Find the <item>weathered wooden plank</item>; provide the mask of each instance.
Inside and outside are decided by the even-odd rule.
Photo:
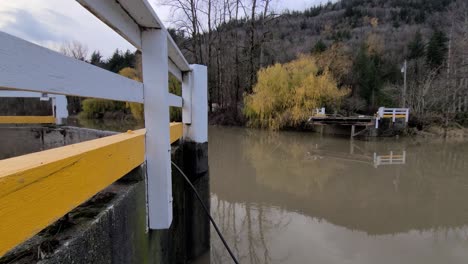
[[[34,235],[127,173],[144,162],[144,130],[127,133],[27,155],[0,161],[0,256],[8,250]]]
[[[56,122],[56,118],[53,116],[0,116],[0,124],[52,124]]]
[[[98,1],[92,0],[75,0],[79,3],[90,12],[119,34],[133,45],[138,49],[141,49],[141,32],[139,26],[135,22],[123,8],[118,1],[112,0],[102,0]]]
[[[0,161],[0,257],[12,248],[33,236],[58,219],[145,161],[145,138],[146,130],[142,129],[94,140],[17,157]],[[182,137],[183,124],[179,123],[170,123],[170,143],[173,143]]]
[[[171,123],[170,128],[170,142],[171,144],[183,137],[183,124],[181,123]]]
[[[143,84],[84,62],[74,59],[7,34],[0,31],[0,88],[7,88],[21,90],[88,97],[107,99],[112,100],[143,103]]]

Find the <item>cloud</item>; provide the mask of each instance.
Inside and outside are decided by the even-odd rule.
[[[63,42],[77,41],[87,46],[90,51],[99,50],[103,55],[107,57],[111,55],[115,49],[127,50],[126,49],[134,50],[135,48],[73,0],[0,0],[0,30],[40,45],[55,49],[61,46]],[[294,9],[304,9],[320,2],[325,2],[325,0],[276,0],[275,9],[280,10],[285,8]],[[156,12],[167,26],[171,26],[175,14],[171,11],[169,7],[161,5],[162,0],[149,0]]]
[[[125,50],[134,48],[116,33],[76,2],[72,0],[22,0],[8,1],[0,0],[0,30],[28,41],[56,50],[66,42],[77,41],[88,47],[89,51],[99,50],[105,57],[110,56],[115,49]]]
[[[22,38],[26,38],[34,42],[46,42],[50,41],[54,42],[59,41],[63,41],[62,37],[56,34],[36,16],[27,10],[17,9],[12,10],[0,12],[0,16],[6,16],[11,18],[8,21],[4,22],[2,28],[6,29],[7,32]],[[60,20],[59,16],[55,13],[49,11],[49,16],[56,20]]]

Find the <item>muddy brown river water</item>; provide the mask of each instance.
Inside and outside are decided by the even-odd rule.
[[[266,263],[369,264],[447,264],[468,263],[468,142],[451,142],[420,140],[405,138],[382,139],[377,141],[360,141],[309,133],[283,132],[277,133],[241,128],[209,127],[209,154],[211,185],[211,212],[241,263],[248,264]],[[219,238],[213,231],[211,256],[204,256],[198,263],[220,263],[232,263]],[[138,128],[143,125],[129,124],[123,127],[121,122],[115,124],[103,122],[78,124],[86,127],[122,131]]]
[[[410,139],[387,139],[374,142],[351,140],[347,138],[325,137],[316,134],[289,132],[274,133],[238,128],[210,127],[209,152],[212,200],[211,210],[227,240],[242,263],[351,263],[361,264],[410,263],[414,264],[451,263],[468,263],[468,142],[462,143],[433,142]],[[212,233],[211,263],[231,263],[228,255],[217,235]]]

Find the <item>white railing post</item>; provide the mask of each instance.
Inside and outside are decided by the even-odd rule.
[[[384,117],[385,107],[380,107],[378,111],[378,115],[381,119],[382,118]]]
[[[407,108],[406,111],[405,116],[406,114],[405,119],[406,123],[410,122],[409,121],[409,108]]]
[[[69,112],[68,114],[67,104],[67,100],[66,96],[62,95],[54,95],[53,100],[53,105],[54,111],[53,113],[56,119],[56,124],[62,124],[64,119],[68,118]]]
[[[154,29],[149,29],[142,32],[142,64],[144,91],[144,104],[146,135],[146,150],[147,184],[148,210],[149,224],[149,229],[166,229],[170,227],[173,218],[172,203],[171,158],[168,94],[168,57],[167,34],[166,30]]]
[[[394,124],[396,120],[396,109],[393,109],[392,112],[392,120]]]
[[[195,74],[191,71],[189,72],[184,72],[182,78],[182,96],[183,100],[182,115],[182,120],[183,124],[190,125],[192,122],[192,92],[193,74]]]
[[[207,67],[203,65],[191,65],[191,72],[184,74],[189,76],[187,81],[184,76],[183,89],[183,95],[184,103],[183,112],[184,134],[185,139],[198,143],[204,143],[208,141],[208,88]],[[191,88],[187,90],[187,86]]]

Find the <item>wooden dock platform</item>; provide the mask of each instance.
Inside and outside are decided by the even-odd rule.
[[[376,118],[372,116],[363,116],[353,117],[331,116],[314,116],[309,119],[310,123],[314,125],[337,125],[354,126],[352,125],[359,126],[375,126]]]

